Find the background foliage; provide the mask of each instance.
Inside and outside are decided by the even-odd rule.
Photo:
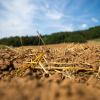
[[[72,32],[61,32],[53,33],[49,35],[46,35],[42,36],[42,37],[46,44],[50,44],[61,43],[66,42],[64,43],[68,42],[81,43],[87,42],[89,40],[96,39],[100,39],[100,26],[96,26],[98,27],[94,27],[87,30],[76,31]],[[0,39],[0,44],[4,45],[17,46],[21,46],[20,38],[17,36],[13,37],[5,38]],[[22,36],[21,39],[22,37],[23,44],[24,46],[29,45],[40,45],[42,44],[38,37],[36,36]]]

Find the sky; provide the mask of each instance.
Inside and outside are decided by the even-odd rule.
[[[34,35],[38,34],[36,33],[37,29],[41,34],[48,34],[61,31],[71,31],[88,29],[89,27],[98,26],[100,25],[100,0],[0,0],[0,38],[6,37],[19,35],[20,36],[30,35]]]

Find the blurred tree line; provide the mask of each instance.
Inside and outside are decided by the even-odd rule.
[[[83,43],[86,42],[89,40],[96,39],[100,38],[100,26],[96,26],[98,27],[94,27],[87,30],[76,31],[72,32],[61,32],[53,33],[49,35],[43,35],[42,38],[45,42],[47,44],[63,43],[63,42],[67,43],[66,42]],[[38,36],[23,36],[21,37],[23,44],[23,46],[30,45],[40,45],[42,44],[40,38],[39,40]],[[14,37],[4,38],[0,39],[0,44],[14,46],[21,46],[21,44],[20,37],[16,36]]]

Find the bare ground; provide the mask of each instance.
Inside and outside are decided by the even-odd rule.
[[[56,62],[67,63],[67,65],[55,65],[55,67],[75,67],[77,66],[81,68],[92,68],[93,70],[94,71],[78,70],[69,70],[65,71],[61,70],[53,70],[47,71],[50,73],[46,74],[42,69],[34,69],[34,67],[38,67],[40,68],[38,64],[37,65],[33,65],[33,68],[29,67],[26,68],[22,66],[27,64],[25,62],[35,59],[36,56],[41,52],[40,47],[41,46],[35,47],[36,46],[13,48],[14,49],[6,48],[0,49],[0,100],[80,100],[78,99],[85,100],[99,100],[100,91],[100,87],[99,72],[98,72],[100,65],[100,45],[95,43],[75,44],[71,43],[73,44],[66,44],[52,45],[48,45],[47,48],[49,48],[49,52],[46,52],[45,58],[46,58],[48,62]],[[45,68],[49,67],[49,66],[54,67],[50,65],[48,66],[44,63],[43,59],[40,61],[44,64]]]

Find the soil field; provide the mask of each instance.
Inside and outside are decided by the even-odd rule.
[[[14,48],[3,46],[0,47],[0,100],[100,100],[100,48],[100,44],[98,43],[88,42],[90,43],[78,44],[71,43],[67,44],[60,44],[41,46],[30,46]]]

